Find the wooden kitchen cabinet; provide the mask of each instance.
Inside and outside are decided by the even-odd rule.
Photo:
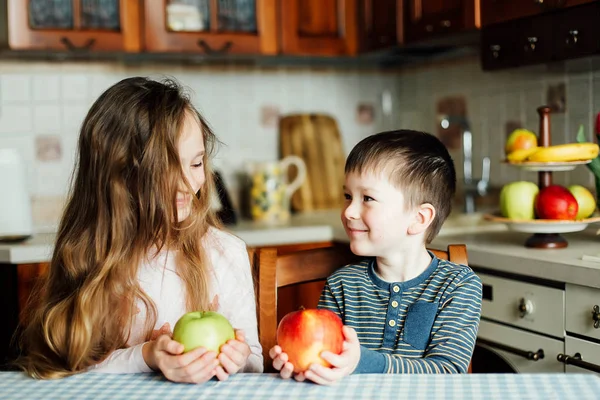
[[[180,52],[209,54],[276,54],[278,50],[277,19],[277,0],[165,0],[161,1],[145,0],[144,15],[144,27],[145,49],[151,52]]]
[[[526,17],[537,15],[562,8],[576,6],[597,1],[595,0],[481,0],[481,21],[483,26],[516,19]]]
[[[55,50],[78,51],[117,51],[138,52],[141,48],[140,13],[140,2],[136,0],[56,0],[52,1],[42,0],[7,0],[9,48],[19,50]]]
[[[600,52],[600,21],[600,1],[575,7],[570,7],[553,12],[482,27],[481,51],[482,69],[487,70],[492,70],[564,60],[596,54]]]
[[[300,55],[355,55],[359,53],[396,44],[396,0],[279,0],[281,12],[280,25],[282,42],[281,46],[283,54]]]
[[[476,29],[480,27],[480,16],[478,6],[480,0],[406,0],[404,7],[404,16],[403,20],[404,28],[404,41],[407,43],[421,41],[445,35]]]

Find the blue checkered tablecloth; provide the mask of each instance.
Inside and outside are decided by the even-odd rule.
[[[600,377],[589,374],[486,374],[456,375],[391,375],[375,374],[350,376],[332,386],[320,386],[312,383],[281,379],[276,374],[238,374],[221,383],[215,380],[199,385],[171,383],[158,374],[139,374],[127,375],[87,373],[59,380],[46,381],[34,380],[19,372],[0,372],[0,399],[176,399],[219,399],[316,399],[320,400],[339,399],[449,399],[465,400],[474,399],[515,399],[542,400],[561,399],[590,400],[600,399]]]

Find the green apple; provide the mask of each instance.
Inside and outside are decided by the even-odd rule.
[[[586,188],[580,185],[570,185],[567,189],[573,194],[577,201],[578,205],[578,212],[576,216],[576,220],[587,218],[593,214],[596,209],[596,200],[593,194]]]
[[[216,312],[208,311],[209,312],[196,311],[184,314],[176,323],[173,332],[173,340],[174,340],[184,345],[184,352],[190,351],[198,347],[203,347],[211,351],[218,353],[221,346],[229,340],[235,338],[235,332],[229,321],[222,315]]]
[[[508,184],[503,187],[500,194],[500,210],[503,217],[518,220],[531,220],[535,218],[535,200],[540,188],[534,183],[526,181],[517,181]]]

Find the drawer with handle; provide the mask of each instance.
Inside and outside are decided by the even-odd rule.
[[[564,291],[560,289],[478,273],[483,283],[482,317],[487,318],[560,338],[564,338]]]
[[[565,371],[569,373],[600,373],[600,344],[567,336],[565,339],[565,353],[562,353],[557,356],[557,360],[565,364]]]
[[[566,284],[566,331],[575,333],[597,339],[600,339],[600,289],[592,288],[578,285]]]
[[[483,320],[481,320],[477,340],[477,346],[482,346],[502,357],[504,361],[510,365],[513,370],[522,373],[564,373],[566,367],[557,358],[558,354],[564,354],[564,343],[559,340],[550,338],[518,329]]]

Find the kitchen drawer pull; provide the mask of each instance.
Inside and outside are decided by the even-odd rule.
[[[594,323],[594,328],[597,329],[600,327],[600,308],[598,305],[594,305],[592,312],[592,316]]]
[[[532,361],[538,361],[545,358],[543,349],[538,349],[536,352],[518,349],[513,347],[502,344],[496,342],[478,338],[476,343],[478,343],[492,347],[517,355]]]
[[[571,356],[564,354],[557,354],[557,360],[567,365],[571,365],[591,371],[598,373],[600,373],[600,366],[589,362],[583,361],[580,353],[575,353],[575,355]]]

